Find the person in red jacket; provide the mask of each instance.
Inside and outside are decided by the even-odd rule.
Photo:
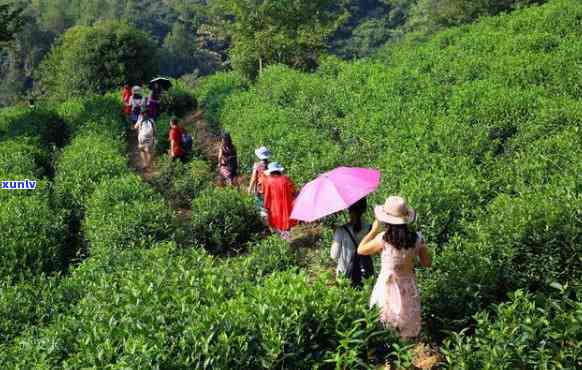
[[[269,226],[276,232],[280,233],[284,239],[289,240],[289,232],[292,227],[296,225],[296,221],[290,219],[291,214],[295,197],[295,186],[288,176],[283,175],[284,168],[277,162],[271,162],[265,172],[267,176],[263,185],[264,199],[264,204],[267,211]]]
[[[130,102],[132,94],[132,90],[129,84],[127,83],[123,86],[122,93],[122,97],[123,107],[122,111],[126,117],[130,115],[132,110],[131,108],[131,104]]]
[[[185,160],[185,151],[182,145],[182,137],[183,131],[178,122],[177,118],[172,118],[170,121],[170,128],[169,135],[170,145],[170,149],[169,153],[172,159],[175,160],[180,159],[183,163]]]

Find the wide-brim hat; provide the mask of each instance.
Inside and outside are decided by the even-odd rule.
[[[267,170],[263,171],[268,175],[271,175],[272,172],[283,172],[284,170],[284,168],[280,163],[276,162],[273,162],[269,163]]]
[[[267,147],[263,146],[255,150],[255,155],[261,160],[265,160],[270,158],[272,154],[271,153]]]
[[[379,205],[374,208],[376,218],[381,222],[393,225],[399,225],[408,224],[414,222],[416,218],[416,211],[408,205],[405,199],[399,196],[391,196],[385,200],[384,205]]]

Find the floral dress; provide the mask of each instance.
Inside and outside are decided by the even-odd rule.
[[[414,248],[398,250],[389,244],[383,241],[384,232],[377,236],[384,244],[384,248],[381,253],[381,270],[377,281],[374,287],[370,301],[370,307],[376,306],[380,308],[381,314],[380,319],[384,325],[393,327],[398,330],[402,338],[413,338],[419,335],[421,327],[421,314],[420,297],[416,282],[414,270],[414,264],[421,248],[426,248],[423,237],[419,234]]]

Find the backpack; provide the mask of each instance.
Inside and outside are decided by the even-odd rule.
[[[374,271],[373,262],[370,256],[362,256],[357,253],[358,244],[349,228],[344,226],[344,230],[347,232],[355,247],[354,255],[350,269],[347,274],[347,277],[351,280],[353,287],[361,287],[363,278],[367,278],[374,275]]]
[[[142,121],[141,124],[139,132],[139,136],[145,139],[146,138],[153,138],[154,132],[154,126],[153,122],[149,119]]]
[[[192,150],[193,143],[193,139],[191,135],[185,131],[183,131],[181,137],[181,145],[183,150],[188,153]]]

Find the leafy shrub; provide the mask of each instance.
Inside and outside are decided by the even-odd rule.
[[[496,306],[493,314],[484,311],[476,315],[477,326],[474,335],[470,336],[463,333],[454,335],[447,341],[443,350],[449,365],[459,369],[493,369],[542,368],[576,368],[580,366],[582,330],[582,303],[579,290],[573,297],[568,294],[540,299],[521,291],[517,291],[512,296],[510,301]]]
[[[5,179],[8,174],[18,177],[33,179],[37,179],[47,174],[50,166],[47,152],[39,148],[35,141],[25,137],[9,140],[0,142],[0,178]]]
[[[82,26],[75,26],[66,31],[59,43],[55,45],[39,66],[37,93],[60,101],[77,96],[94,93],[104,93],[120,87],[126,82],[135,83],[149,80],[156,72],[158,68],[157,56],[154,45],[146,33],[121,22],[102,22],[92,27]]]
[[[24,330],[34,326],[37,327],[49,321],[56,310],[54,303],[55,288],[58,284],[58,279],[38,276],[33,277],[29,280],[13,285],[4,282],[0,283],[0,348],[18,336],[22,334]]]
[[[327,359],[332,359],[340,344],[336,333],[350,332],[356,320],[361,329],[350,337],[363,342],[353,356],[368,363],[368,350],[372,353],[378,341],[393,341],[392,337],[377,327],[377,313],[370,313],[366,307],[367,295],[349,288],[328,286],[326,276],[311,283],[305,274],[292,271],[274,273],[266,277],[253,273],[256,264],[230,262],[219,265],[199,249],[185,250],[177,253],[173,244],[155,246],[149,250],[124,250],[115,255],[103,255],[86,261],[72,277],[82,274],[87,294],[66,312],[45,327],[16,338],[10,347],[0,353],[0,359],[17,367],[98,367],[134,365],[149,368],[180,368],[184,367],[207,368],[266,368],[295,366],[309,368]],[[269,262],[261,265],[259,271],[275,271],[280,265]],[[50,340],[53,346],[40,346]],[[252,280],[240,279],[248,275]],[[154,327],[159,331],[148,330]]]
[[[214,254],[224,254],[236,252],[242,250],[246,242],[252,239],[255,234],[261,231],[262,227],[261,220],[253,201],[250,197],[243,195],[234,188],[217,189],[211,188],[202,192],[192,203],[192,229],[194,240],[198,245],[202,246]]]
[[[249,83],[248,80],[238,73],[234,72],[228,73],[220,72],[204,79],[198,87],[197,92],[198,101],[205,112],[205,117],[216,131],[219,125],[220,112],[224,105],[225,99],[236,92],[246,89]]]
[[[8,197],[0,202],[0,238],[2,242],[0,249],[0,279],[9,279],[17,281],[38,274],[58,271],[63,268],[64,243],[65,231],[63,216],[60,212],[55,212],[49,207],[46,195],[41,194],[37,196],[21,197]]]
[[[67,133],[65,125],[62,119],[54,112],[48,109],[35,109],[16,107],[5,108],[0,111],[0,140],[25,136],[40,139],[40,143],[46,150],[52,145],[63,146],[67,139]]]
[[[163,110],[171,115],[182,116],[197,109],[197,102],[194,96],[194,92],[178,80],[173,80],[173,87],[163,94],[161,104]]]
[[[120,97],[116,94],[98,95],[84,95],[70,98],[57,106],[56,110],[66,123],[68,131],[73,135],[75,135],[82,131],[85,132],[89,127],[102,133],[109,134],[114,136],[122,134],[124,128],[121,123],[120,116],[122,106]]]
[[[211,183],[212,177],[207,162],[200,160],[193,160],[185,164],[179,161],[172,161],[167,155],[159,161],[159,172],[152,180],[152,184],[170,203],[175,208],[190,208],[192,199],[194,198]]]
[[[80,212],[84,209],[85,202],[99,183],[104,179],[110,179],[127,172],[127,161],[121,154],[120,142],[109,137],[89,132],[75,138],[69,146],[67,146],[59,158],[56,165],[55,194],[59,206]]]
[[[90,251],[94,253],[109,253],[113,250],[118,249],[142,248],[157,242],[170,239],[173,232],[174,216],[172,211],[159,195],[136,175],[127,175],[111,179],[106,177],[87,201],[85,218],[83,222],[83,232],[90,245]]]

